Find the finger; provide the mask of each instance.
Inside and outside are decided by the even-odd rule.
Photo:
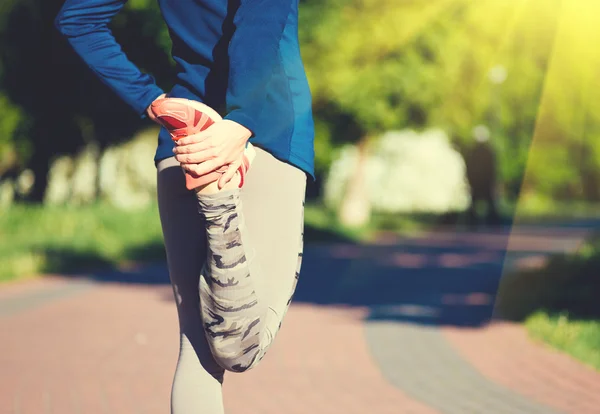
[[[196,173],[196,169],[198,168],[198,164],[181,164],[181,168],[188,174],[195,178],[198,178],[200,175]]]
[[[213,159],[199,164],[181,164],[181,167],[185,170],[197,176],[201,176],[207,174],[216,170],[223,166],[223,164],[217,162]]]
[[[239,166],[234,164],[231,164],[228,168],[226,172],[222,175],[218,182],[218,188],[221,189],[228,183],[232,180],[236,173]]]
[[[202,142],[210,138],[214,135],[212,131],[209,132],[209,128],[205,130],[196,134],[189,135],[185,137],[179,139],[175,142],[179,145],[188,145]]]
[[[174,147],[173,152],[176,154],[190,154],[198,152],[207,151],[214,153],[215,146],[213,145],[212,140],[205,140],[201,142],[185,145],[178,145]]]
[[[199,163],[207,161],[218,157],[219,153],[217,149],[213,147],[211,147],[204,149],[200,147],[194,147],[191,145],[186,147],[191,147],[190,151],[186,150],[181,150],[177,148],[173,150],[176,159],[181,163]]]
[[[195,168],[193,164],[183,165],[182,163],[181,167],[184,171],[187,174],[194,178],[198,178],[199,176],[195,173],[194,168]]]
[[[191,154],[176,154],[175,157],[177,161],[181,164],[197,164],[204,163],[215,158],[211,153],[203,152]]]

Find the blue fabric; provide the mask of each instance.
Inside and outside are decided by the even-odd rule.
[[[312,115],[312,100],[301,57],[298,39],[298,0],[158,0],[165,21],[170,31],[173,45],[172,54],[177,70],[177,82],[168,94],[172,96],[197,100],[205,103],[221,113],[225,118],[240,123],[253,132],[250,142],[264,149],[280,159],[296,166],[314,177],[314,125]],[[150,103],[163,92],[152,77],[141,72],[125,55],[107,27],[111,20],[122,8],[127,0],[67,0],[55,20],[56,26],[91,69],[143,118]],[[159,135],[155,161],[172,156],[173,142],[164,127]]]

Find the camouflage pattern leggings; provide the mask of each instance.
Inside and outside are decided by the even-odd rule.
[[[180,330],[180,351],[172,391],[171,405],[173,414],[201,413],[220,414],[224,413],[221,388],[225,371],[242,372],[254,367],[264,356],[278,332],[296,286],[302,258],[303,217],[306,174],[257,148],[257,153],[242,190],[230,190],[211,195],[198,196],[186,190],[182,171],[174,157],[158,163],[158,198],[170,276],[177,306]]]

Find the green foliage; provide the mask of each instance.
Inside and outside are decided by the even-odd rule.
[[[0,280],[7,280],[24,277],[46,272],[63,272],[93,266],[117,265],[126,260],[163,260],[162,235],[156,205],[137,211],[124,211],[108,205],[96,205],[73,208],[61,207],[24,206],[18,205],[0,213]]]
[[[540,269],[520,272],[504,276],[500,285],[496,301],[496,309],[499,316],[513,320],[523,321],[531,336],[569,354],[587,364],[600,370],[600,304],[597,299],[600,292],[600,282],[597,276],[600,274],[600,235],[595,235],[582,245],[575,254],[554,256]]]
[[[36,276],[40,274],[51,272],[83,271],[89,268],[117,266],[128,261],[147,261],[164,260],[164,249],[157,204],[153,204],[146,208],[131,210],[123,210],[104,203],[99,204],[73,207],[62,206],[46,207],[35,205],[16,205],[0,213],[0,281]],[[390,231],[423,230],[430,223],[431,217],[376,215],[371,226],[363,229],[348,229],[337,223],[334,214],[317,204],[307,204],[305,214],[305,239],[306,243],[340,241],[366,241],[381,230]]]
[[[552,314],[569,313],[573,318],[590,319],[600,319],[600,303],[597,299],[600,294],[600,281],[597,277],[600,273],[600,235],[596,235],[582,245],[575,254],[552,256],[542,268],[527,270],[523,270],[503,276],[498,290],[496,307],[500,316],[513,320],[524,320],[539,310],[544,310]]]
[[[563,313],[556,315],[551,315],[540,311],[531,316],[526,322],[526,326],[531,336],[536,339],[544,342],[556,349],[565,352],[575,358],[599,371],[600,371],[600,321],[594,320],[579,320],[569,317],[568,313]]]
[[[63,0],[29,0],[2,3],[0,24],[0,109],[6,109],[7,116],[0,121],[0,132],[5,133],[0,139],[1,160],[3,164],[15,164],[32,169],[36,178],[31,200],[42,200],[50,161],[56,156],[75,153],[84,145],[94,142],[101,148],[130,138],[149,121],[143,121],[90,71],[54,27],[54,20],[62,5]],[[161,86],[168,88],[173,80],[173,63],[169,58],[170,44],[167,31],[155,1],[131,1],[115,19],[111,27],[114,35],[129,58],[143,70],[155,76]]]
[[[440,127],[446,130],[460,149],[467,150],[472,143],[472,128],[479,123],[489,126],[500,164],[500,175],[506,195],[516,197],[524,177],[524,191],[551,199],[573,199],[600,200],[600,51],[595,40],[600,34],[594,18],[600,11],[595,0],[567,3],[556,0],[534,0],[525,2],[449,0],[302,0],[300,14],[300,33],[302,51],[314,97],[317,135],[317,171],[325,173],[339,145],[392,129]],[[37,176],[43,175],[52,152],[71,153],[90,139],[106,145],[126,139],[144,124],[84,66],[52,25],[63,0],[0,1],[0,147],[0,176],[11,164],[33,166]],[[111,29],[132,61],[156,78],[167,90],[174,80],[169,35],[155,0],[129,0],[124,10],[115,17]],[[506,69],[507,79],[498,85],[490,81],[490,71],[498,65]],[[114,120],[109,127],[101,120],[107,116]],[[43,177],[35,186],[44,185]]]
[[[113,20],[112,25],[118,36],[141,36],[143,41],[159,48],[165,53],[162,57],[170,56],[171,42],[167,26],[164,22],[156,0],[129,0],[126,5],[122,13],[117,14]],[[138,33],[132,33],[131,26],[133,22],[137,27]],[[174,60],[170,62],[174,65]]]
[[[436,0],[426,2],[406,0],[334,0],[326,2],[306,0],[301,11],[301,35],[304,57],[316,104],[316,118],[329,125],[331,133],[316,137],[331,142],[349,142],[390,129],[443,127],[461,148],[466,149],[472,144],[472,128],[479,123],[490,128],[500,164],[500,175],[506,193],[514,198],[527,171],[525,187],[528,191],[559,199],[575,198],[593,200],[600,199],[600,164],[599,159],[600,100],[597,74],[600,64],[595,40],[600,35],[589,16],[597,16],[598,7],[591,1],[559,8],[560,1],[501,2],[486,0],[477,2]],[[495,83],[490,76],[498,68],[504,68],[507,76]],[[349,135],[343,127],[349,118],[355,122],[355,133]]]
[[[435,50],[438,37],[444,35],[444,28],[424,33],[409,47],[405,47],[411,40],[416,29],[414,25],[405,24],[427,12],[429,8],[411,6],[406,2],[368,0],[368,1],[337,0],[326,3],[312,1],[306,2],[301,14],[301,37],[303,44],[303,52],[309,78],[317,105],[330,105],[343,114],[349,114],[365,133],[383,132],[388,129],[399,128],[409,122],[418,125],[424,123],[427,109],[436,98],[434,81],[436,62]]]
[[[9,101],[8,98],[0,93],[0,112],[2,115],[0,118],[0,177],[4,171],[12,167],[17,162],[19,145],[15,141],[18,126],[24,118],[22,112]],[[23,158],[23,154],[21,154],[21,158]]]

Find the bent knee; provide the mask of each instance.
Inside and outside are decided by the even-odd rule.
[[[225,347],[213,346],[212,348],[214,360],[224,369],[231,372],[241,373],[249,370],[256,366],[262,358],[260,350],[257,344],[249,348],[237,347],[233,349]]]

